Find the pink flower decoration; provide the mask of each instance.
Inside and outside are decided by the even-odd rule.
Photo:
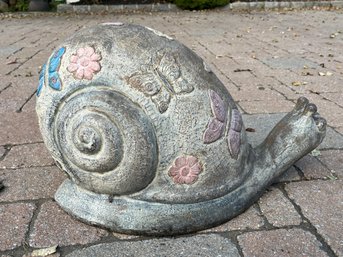
[[[192,184],[197,181],[198,177],[202,170],[202,167],[200,163],[196,157],[190,156],[181,156],[176,159],[174,165],[170,168],[168,173],[173,179],[174,183],[181,184]]]
[[[73,73],[74,77],[78,79],[84,79],[91,80],[96,72],[100,71],[101,67],[99,63],[101,59],[101,55],[96,53],[95,52],[94,48],[89,46],[84,48],[79,48],[76,53],[77,54],[72,55],[70,59],[70,63],[67,68],[69,72]]]

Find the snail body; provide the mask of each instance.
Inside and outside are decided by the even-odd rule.
[[[265,145],[253,150],[247,141],[241,115],[228,91],[200,57],[183,45],[160,32],[142,26],[117,23],[107,23],[80,31],[63,43],[51,56],[42,70],[37,95],[37,110],[40,126],[45,143],[59,167],[71,177],[59,189],[55,196],[56,200],[64,209],[83,220],[121,232],[147,234],[175,234],[188,232],[215,225],[236,215],[249,205],[270,182],[271,178],[281,173],[295,160],[320,143],[323,137],[325,125],[308,140],[301,133],[300,138],[309,142],[297,154],[281,160],[279,166],[269,167],[272,156],[277,155],[280,146]],[[294,133],[283,132],[280,127],[270,134],[275,138],[284,133],[294,140]],[[308,104],[303,98],[296,108],[305,109]],[[212,208],[219,208],[216,214],[211,213]],[[305,129],[314,131],[312,124]],[[261,176],[262,169],[267,172]],[[252,193],[251,186],[256,186]]]

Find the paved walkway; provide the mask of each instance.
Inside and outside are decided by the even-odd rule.
[[[57,253],[50,256],[229,256],[343,256],[343,54],[343,13],[338,11],[301,11],[282,13],[275,12],[244,14],[225,12],[193,12],[104,16],[55,16],[29,17],[20,19],[0,17],[0,181],[3,180],[4,187],[0,192],[0,257],[30,256],[33,249],[58,245]],[[42,143],[35,113],[35,93],[40,68],[55,47],[71,34],[80,29],[103,21],[118,21],[143,24],[175,37],[203,57],[228,88],[244,114],[246,126],[256,130],[248,135],[254,145],[261,141],[269,128],[286,112],[290,110],[299,96],[304,95],[316,104],[322,116],[326,118],[329,124],[328,135],[318,151],[297,162],[286,174],[267,190],[263,197],[242,215],[221,226],[194,234],[175,238],[153,238],[126,236],[83,224],[63,212],[53,200],[53,194],[66,176],[59,171]]]

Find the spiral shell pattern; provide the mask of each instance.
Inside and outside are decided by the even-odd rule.
[[[109,89],[93,87],[80,90],[64,98],[57,109],[52,127],[54,144],[60,154],[60,164],[78,185],[94,192],[115,195],[127,194],[139,191],[148,185],[154,177],[157,163],[157,145],[153,127],[149,119],[142,110],[124,95]]]

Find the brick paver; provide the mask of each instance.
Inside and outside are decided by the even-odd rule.
[[[0,161],[0,169],[13,169],[24,168],[44,166],[50,166],[54,164],[54,161],[43,143],[37,143],[35,144],[30,144],[13,146],[10,150],[6,156],[3,161]]]
[[[307,155],[294,164],[296,165],[295,166],[300,169],[306,179],[325,179],[331,176],[332,175],[332,171],[331,171],[318,161],[318,159],[310,155]],[[327,151],[321,151],[320,153],[321,155]]]
[[[50,201],[43,204],[36,220],[32,231],[30,235],[29,243],[32,247],[39,248],[49,247],[53,245],[58,245],[63,246],[67,245],[84,244],[91,243],[100,239],[108,234],[106,231],[98,228],[87,225],[76,220],[61,209],[55,202]]]
[[[57,167],[54,166],[52,167],[27,168],[12,170],[0,170],[0,179],[4,181],[5,188],[0,194],[0,202],[12,202],[20,200],[42,199],[47,198],[51,198],[59,186],[66,177]]]
[[[331,172],[335,173],[342,178],[343,176],[343,150],[329,150],[325,151],[322,151],[320,156],[318,156],[319,160],[323,162],[330,170]]]
[[[8,204],[0,205],[0,219],[1,223],[0,244],[0,251],[9,250],[13,249],[20,246],[25,242],[25,235],[28,230],[29,224],[33,215],[33,213],[36,208],[34,204],[26,203],[15,203],[13,204]]]
[[[262,213],[267,219],[269,223],[276,227],[282,227],[292,225],[299,225],[302,221],[301,217],[297,212],[292,204],[283,194],[280,190],[276,188],[272,188],[272,191],[268,192],[263,196],[262,196],[258,202]]]
[[[300,182],[287,185],[286,187],[291,199],[294,199],[295,203],[299,205],[303,214],[324,238],[338,256],[343,256],[343,236],[342,232],[343,224],[343,184],[342,180],[330,180],[328,181]]]
[[[5,187],[0,190],[0,257],[29,255],[35,248],[48,247],[58,243],[58,251],[54,256],[83,256],[87,254],[100,257],[100,244],[108,243],[103,252],[124,251],[132,256],[143,256],[159,249],[168,253],[168,246],[182,246],[174,255],[216,252],[225,256],[231,251],[233,255],[250,256],[343,256],[342,240],[343,220],[342,192],[343,164],[343,58],[341,54],[343,45],[343,11],[307,11],[293,12],[253,12],[249,14],[219,11],[204,12],[152,13],[86,16],[48,14],[18,18],[10,18],[4,14],[0,14],[0,178]],[[249,141],[255,146],[261,142],[274,124],[291,109],[299,96],[304,95],[316,103],[319,111],[328,121],[327,137],[319,148],[319,156],[307,155],[288,170],[260,200],[239,216],[220,226],[194,234],[167,239],[146,241],[144,237],[130,236],[114,233],[79,222],[61,210],[53,200],[54,192],[66,177],[54,164],[42,141],[35,111],[35,93],[40,68],[55,48],[66,38],[81,28],[108,21],[118,21],[142,24],[159,30],[176,38],[199,54],[217,75],[232,94],[242,112],[246,126],[256,130],[248,133]]]
[[[244,256],[267,257],[272,257],[307,256],[325,257],[328,255],[321,249],[322,246],[310,232],[299,229],[281,229],[277,230],[267,231],[250,232],[237,237],[243,252]]]

